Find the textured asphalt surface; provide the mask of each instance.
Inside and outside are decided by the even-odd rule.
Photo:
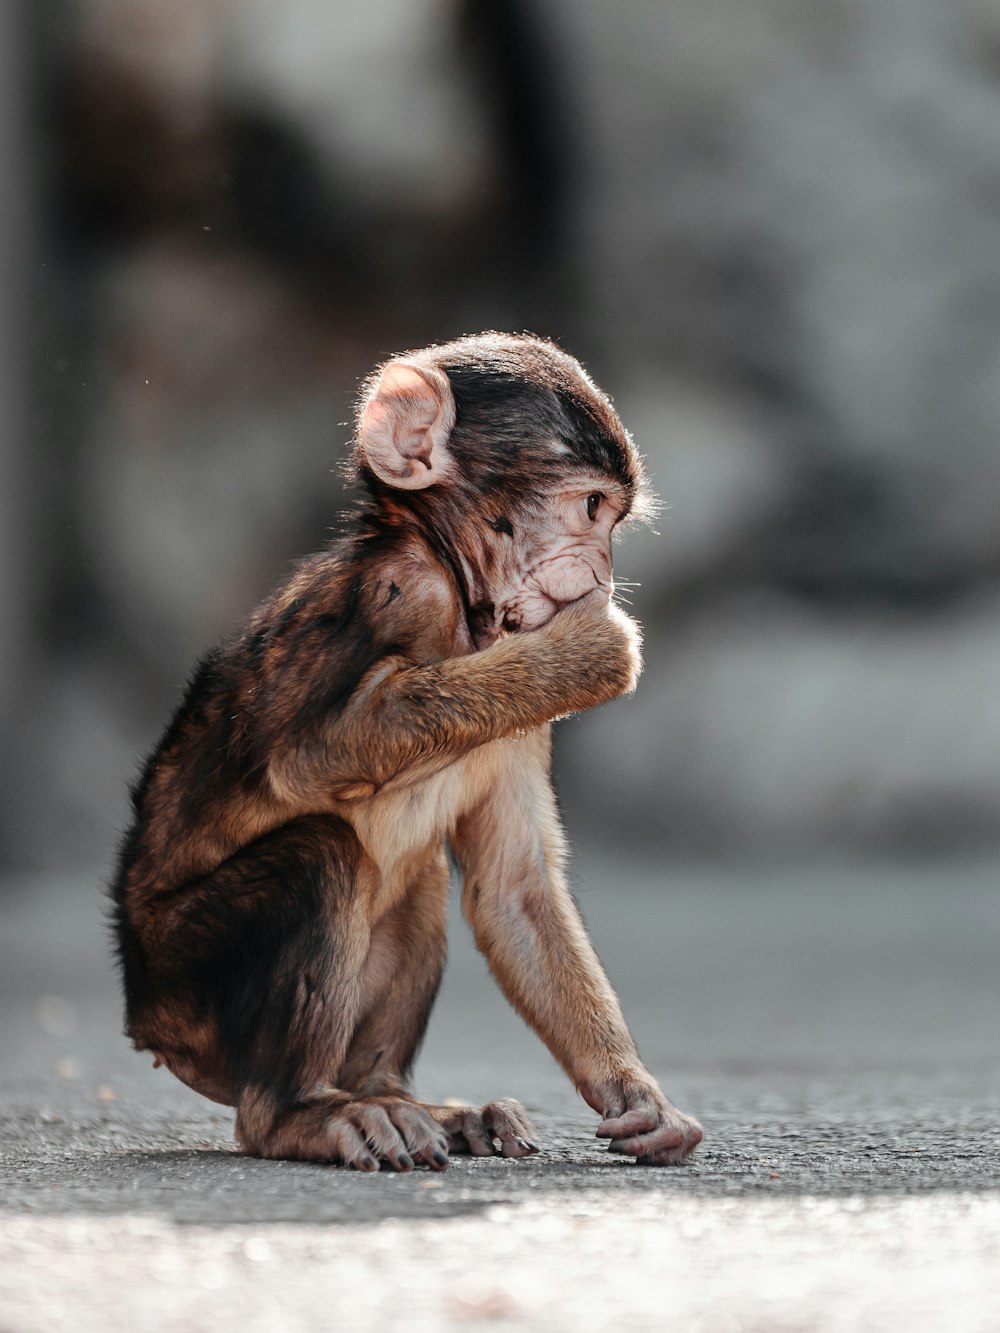
[[[575,889],[647,1062],[675,1102],[703,1120],[707,1141],[683,1168],[644,1169],[608,1156],[592,1135],[597,1123],[537,1041],[504,1005],[455,917],[449,970],[418,1071],[419,1090],[433,1100],[519,1096],[534,1116],[545,1151],[528,1161],[456,1160],[447,1173],[366,1176],[328,1167],[247,1160],[232,1149],[230,1113],[193,1095],[124,1044],[96,882],[0,885],[0,1327],[3,1333],[55,1329],[277,1330],[462,1328],[680,1330],[701,1333],[784,1330],[991,1330],[1000,1328],[1000,860],[779,869],[631,865],[623,874],[599,854],[578,856]]]

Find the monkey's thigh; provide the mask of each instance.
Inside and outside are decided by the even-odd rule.
[[[312,816],[291,822],[255,841],[201,880],[186,886],[159,913],[151,962],[159,994],[155,1024],[159,1039],[145,1041],[185,1083],[217,1099],[236,1105],[250,1088],[276,1110],[294,1103],[308,1087],[336,1078],[360,1015],[362,977],[370,945],[368,912],[376,872],[349,824],[333,816]]]

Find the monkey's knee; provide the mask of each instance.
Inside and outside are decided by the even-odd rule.
[[[277,1109],[267,1091],[254,1090],[241,1099],[237,1120],[237,1141],[245,1152],[258,1157],[340,1163],[364,1171],[377,1171],[381,1162],[398,1171],[409,1171],[419,1163],[440,1171],[448,1167],[448,1137],[427,1107],[406,1096],[386,1095],[360,1096],[331,1089],[320,1089],[285,1110]]]

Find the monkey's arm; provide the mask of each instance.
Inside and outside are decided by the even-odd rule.
[[[548,772],[548,734],[545,730],[519,744],[503,781],[487,800],[460,822],[452,845],[464,875],[463,907],[481,951],[509,1001],[544,1041],[590,1106],[604,1117],[596,1134],[611,1139],[611,1150],[639,1157],[644,1163],[661,1164],[681,1160],[702,1140],[699,1124],[672,1107],[640,1059],[616,997],[589,940],[566,885],[563,870],[565,846]]]
[[[509,637],[481,652],[420,666],[397,656],[384,658],[365,675],[346,705],[318,734],[271,762],[272,781],[283,788],[306,790],[322,785],[344,799],[363,798],[381,790],[422,781],[482,744],[530,731],[562,715],[603,703],[633,688],[641,666],[638,627],[616,607],[608,605],[606,595],[597,592],[561,612],[540,630]]]

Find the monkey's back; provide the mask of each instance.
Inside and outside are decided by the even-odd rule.
[[[289,578],[253,611],[237,634],[203,658],[132,792],[132,824],[123,839],[111,891],[118,952],[124,983],[127,1028],[133,1035],[138,1016],[157,1004],[157,967],[162,971],[164,922],[183,902],[187,891],[244,848],[294,820],[315,812],[336,813],[342,806],[329,792],[293,790],[277,777],[346,706],[366,673],[389,655],[417,663],[440,660],[456,648],[456,617],[442,616],[442,608],[456,601],[450,586],[445,600],[435,591],[451,577],[427,546],[406,533],[389,534],[376,541],[351,536],[298,564]],[[373,833],[394,826],[383,801],[369,821]]]

